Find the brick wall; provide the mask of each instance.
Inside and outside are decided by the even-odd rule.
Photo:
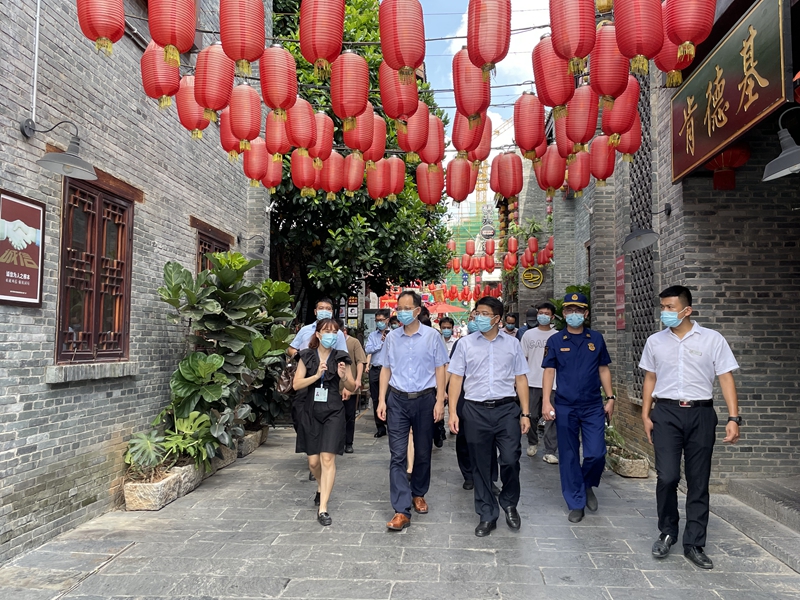
[[[135,206],[129,365],[106,367],[105,378],[56,384],[45,384],[45,370],[54,363],[62,185],[61,178],[39,168],[34,162],[44,154],[46,142],[65,148],[70,134],[63,128],[25,140],[19,132],[19,122],[30,116],[35,2],[10,0],[0,3],[0,21],[8,25],[0,39],[0,187],[46,203],[43,306],[39,309],[0,306],[0,498],[0,562],[120,504],[124,448],[131,433],[143,429],[168,399],[168,378],[185,349],[182,329],[165,323],[163,306],[155,291],[161,282],[163,263],[175,259],[190,268],[194,266],[197,234],[188,224],[192,215],[235,236],[239,233],[268,235],[264,192],[248,194],[240,163],[228,164],[213,124],[205,131],[203,141],[193,141],[179,123],[175,106],[163,111],[141,91],[139,61],[143,51],[127,36],[114,45],[114,57],[99,55],[79,31],[74,2],[42,3],[37,122],[41,127],[69,117],[81,128],[82,156],[98,168],[144,192],[144,202]],[[215,1],[203,0],[201,24],[216,30]],[[144,17],[146,2],[130,0],[125,2],[127,15]],[[147,35],[147,22],[130,20],[142,34]]]
[[[520,197],[521,213],[521,225],[525,225],[530,219],[534,219],[539,224],[545,227],[545,231],[540,232],[537,236],[541,249],[545,245],[550,234],[546,229],[546,210],[545,192],[540,189],[536,181],[531,161],[526,159],[523,163],[524,184]],[[534,289],[527,288],[520,279],[518,290],[518,309],[520,316],[520,324],[524,321],[526,312],[529,307],[537,305],[553,296],[555,271],[548,266],[540,267],[544,277],[542,285]],[[528,240],[519,239],[520,250],[525,249]],[[519,271],[521,278],[523,270],[520,266]]]

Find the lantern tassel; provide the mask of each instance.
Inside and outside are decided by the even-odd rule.
[[[323,166],[323,161],[318,157],[317,157],[313,159],[313,166],[315,170],[322,170]]]
[[[234,150],[232,150],[228,152],[228,160],[232,163],[237,162],[239,157],[239,153]]]
[[[406,154],[406,162],[409,163],[415,163],[420,161],[419,155],[417,153],[413,152],[409,152],[407,153]]]
[[[615,133],[610,136],[609,137],[608,145],[613,147],[616,148],[619,144],[621,140],[621,138],[620,134],[616,133]]]
[[[301,147],[297,149],[297,152],[299,156],[303,156],[305,157],[309,156],[307,148],[303,148]]]
[[[259,180],[255,179],[251,179],[250,182],[250,187],[257,188],[255,187],[260,187],[260,183]]]
[[[406,123],[398,119],[395,121],[396,125],[397,131],[404,134],[407,134],[408,130],[407,125]]]
[[[628,163],[632,163],[634,162],[633,157],[633,155],[629,153],[624,153],[623,156],[623,161]]]
[[[437,205],[427,205],[426,208],[427,212],[429,212],[431,213],[435,211],[436,210],[435,207]]]
[[[574,153],[570,153],[567,158],[566,160],[566,164],[569,165],[570,165],[574,162],[576,157]]]
[[[95,42],[95,47],[98,52],[103,51],[108,57],[112,56],[113,52],[113,44],[109,38],[103,37],[99,37]]]
[[[575,191],[574,197],[578,198],[583,196],[583,190],[579,190]]]
[[[270,193],[273,194],[276,192],[276,187],[270,187],[269,190]]]
[[[216,123],[218,118],[217,112],[214,110],[205,107],[204,112],[204,119],[208,120],[208,121]]]
[[[173,45],[168,45],[164,47],[164,59],[167,64],[176,68],[180,66],[180,53],[178,49]]]
[[[482,69],[482,79],[484,83],[490,81],[491,76],[495,74],[495,64],[490,62],[485,64],[481,67]]]
[[[552,187],[548,187],[546,193],[547,198],[553,198],[555,194],[556,190]]]
[[[666,83],[666,88],[674,88],[679,87],[682,83],[682,75],[681,71],[675,70],[667,72]]]
[[[330,201],[334,201],[336,198],[336,194],[333,192],[327,192],[326,196],[326,200]]]
[[[473,130],[474,128],[478,126],[482,123],[482,119],[480,113],[468,116],[469,130]]]
[[[432,163],[428,165],[428,172],[437,172],[439,171],[439,167],[436,163]]]
[[[693,60],[695,55],[695,46],[690,40],[681,44],[678,49],[678,59],[689,59]]]
[[[552,111],[554,119],[559,119],[567,117],[568,111],[566,105],[561,105],[554,107]]]
[[[285,109],[281,108],[277,108],[272,111],[274,115],[274,119],[277,121],[284,121],[284,123],[287,119],[287,114]]]
[[[169,95],[164,95],[159,98],[159,110],[163,110],[172,105],[172,99]]]
[[[606,180],[597,180],[596,182],[596,186],[599,187],[604,187],[608,184],[606,184]]]
[[[318,58],[314,64],[314,74],[317,79],[321,80],[325,80],[329,79],[331,71],[331,65],[326,59],[322,58]]]
[[[236,71],[239,76],[249,76],[252,74],[250,61],[244,59],[236,60]]]
[[[357,122],[355,117],[347,117],[344,121],[344,131],[351,131],[355,129],[356,127]]]
[[[193,129],[191,135],[192,139],[200,140],[203,137],[202,130],[198,129]]]
[[[388,195],[387,200],[390,202],[395,202],[397,201],[397,197],[395,193],[394,195],[393,193]]]
[[[316,192],[317,191],[312,188],[308,187],[303,187],[301,190],[301,197],[314,197],[316,196]]]
[[[569,60],[568,69],[569,74],[574,75],[578,75],[584,72],[586,67],[586,58],[577,57],[573,57]]]
[[[601,108],[610,110],[613,109],[614,103],[614,98],[610,96],[601,96],[600,100]]]
[[[607,13],[612,11],[613,5],[613,0],[597,0],[595,1],[597,12],[602,13]]]
[[[354,196],[354,192],[350,190],[346,190],[348,191],[345,191],[345,195],[348,197],[352,198]]]
[[[643,55],[636,55],[632,60],[631,58],[630,69],[631,73],[643,75],[647,75],[649,71],[649,60]]]
[[[273,162],[277,162],[282,161],[283,157],[283,155],[279,153],[274,153],[272,158]]]
[[[398,71],[398,75],[400,84],[409,85],[415,82],[415,70],[408,66],[404,66]]]
[[[251,146],[250,141],[248,140],[240,140],[240,151],[245,150],[250,150]]]
[[[534,160],[536,159],[536,154],[535,150],[528,150],[523,153],[523,157],[527,159]]]

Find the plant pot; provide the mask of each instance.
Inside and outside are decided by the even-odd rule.
[[[245,436],[237,440],[238,443],[237,448],[237,454],[239,458],[246,456],[251,453],[260,445],[262,434],[261,430],[256,431],[246,431]]]
[[[648,478],[650,465],[649,459],[643,455],[623,450],[617,447],[609,447],[606,458],[606,462],[611,469],[620,476],[634,478]]]
[[[198,468],[193,464],[179,467],[173,467],[169,472],[179,474],[181,481],[178,493],[178,497],[182,497],[189,493],[198,487],[202,481],[204,473],[202,468]]]
[[[268,426],[261,428],[261,434],[260,445],[264,444],[267,441],[270,427]]]
[[[178,473],[171,473],[165,478],[155,483],[129,482],[124,483],[124,494],[127,511],[142,510],[158,510],[178,498],[182,482],[182,476]]]
[[[212,460],[212,465],[215,470],[221,469],[231,464],[236,460],[238,451],[237,448],[238,444],[238,440],[234,440],[234,448],[232,449],[222,445],[218,448],[222,455],[222,458],[218,457],[214,457]]]

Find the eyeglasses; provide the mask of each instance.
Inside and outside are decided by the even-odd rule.
[[[567,307],[563,308],[563,313],[566,314],[570,314],[579,313],[583,314],[586,310],[584,308],[576,307]]]
[[[476,316],[488,317],[490,318],[495,316],[493,313],[489,312],[478,312],[477,311]]]

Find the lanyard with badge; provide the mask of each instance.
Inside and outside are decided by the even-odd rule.
[[[314,402],[327,402],[328,396],[328,391],[325,385],[325,374],[327,373],[323,370],[320,380],[320,387],[314,388]],[[318,358],[321,359],[318,354]]]

